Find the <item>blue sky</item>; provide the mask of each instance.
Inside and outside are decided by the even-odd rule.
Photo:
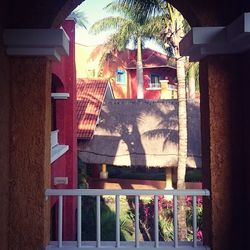
[[[106,13],[106,11],[102,9],[109,4],[112,0],[85,0],[79,7],[79,8],[83,9],[88,21],[87,28],[89,28],[92,24],[101,19],[110,15],[110,14]],[[93,35],[89,34],[88,30],[87,30],[82,27],[77,27],[76,30],[76,42],[79,43],[86,45],[89,45],[102,44],[106,39],[110,33],[108,32],[104,32],[98,35]]]
[[[86,16],[88,21],[87,28],[88,28],[94,23],[99,20],[103,18],[111,15],[111,14],[102,9],[109,4],[113,0],[86,0],[78,7],[82,10],[83,10]],[[101,44],[105,42],[110,32],[101,32],[103,33],[97,35],[93,35],[89,34],[88,30],[87,30],[82,27],[77,27],[76,30],[76,42],[81,44],[88,45],[94,45]],[[163,52],[162,50],[158,48],[158,46],[151,42],[147,42],[145,47],[149,47],[158,51]]]

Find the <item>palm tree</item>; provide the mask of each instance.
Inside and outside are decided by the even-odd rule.
[[[161,34],[162,37],[165,41],[166,48],[170,55],[177,59],[177,70],[178,92],[178,116],[179,132],[178,155],[177,182],[177,189],[185,189],[185,176],[186,172],[187,150],[187,122],[186,99],[185,72],[185,58],[180,56],[179,49],[179,43],[182,38],[184,34],[189,28],[189,26],[181,14],[170,4],[163,0],[119,0],[120,4],[126,2],[132,9],[135,8],[139,9],[145,16],[149,16],[158,11],[161,10],[165,12],[170,21]],[[179,240],[185,240],[187,236],[186,216],[185,211],[185,197],[179,197],[178,202],[178,222]]]
[[[76,23],[76,24],[78,27],[82,27],[86,29],[87,29],[86,24],[87,26],[88,22],[85,12],[81,9],[81,6],[78,6],[77,8],[73,10],[69,16],[70,17],[74,19]]]
[[[117,2],[112,2],[105,8],[109,11],[118,13],[121,16],[113,16],[107,17],[98,21],[91,27],[91,31],[96,34],[105,31],[114,29],[115,33],[110,36],[106,44],[107,51],[113,50],[114,51],[120,51],[124,50],[131,40],[137,48],[137,62],[136,66],[137,84],[137,99],[144,99],[143,73],[142,56],[142,49],[144,41],[151,38],[160,39],[159,35],[164,25],[166,18],[165,16],[144,16],[135,8],[130,8],[126,3],[120,4]]]
[[[194,101],[195,97],[195,92],[198,85],[199,87],[199,63],[197,62],[190,62],[188,66],[188,96],[189,100]]]

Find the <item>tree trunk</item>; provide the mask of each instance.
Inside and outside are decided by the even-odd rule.
[[[178,112],[179,128],[179,133],[178,156],[177,180],[177,189],[185,189],[185,178],[186,170],[187,148],[187,123],[186,100],[185,76],[185,61],[184,57],[180,57],[177,61],[177,69],[178,91],[178,98],[179,108]],[[178,232],[180,240],[186,240],[187,234],[186,218],[185,207],[185,197],[178,197]]]
[[[141,37],[138,37],[137,40],[137,60],[136,69],[137,87],[137,99],[144,99],[144,93],[143,72],[142,55],[142,50]]]
[[[188,73],[188,82],[189,94],[189,98],[190,100],[194,100],[195,98],[195,65],[194,63],[190,63],[190,65]]]

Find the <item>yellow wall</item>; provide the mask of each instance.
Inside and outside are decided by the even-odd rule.
[[[97,46],[88,46],[76,43],[75,46],[75,53],[76,73],[76,77],[79,78],[96,77],[98,76],[99,68],[99,62],[101,57],[101,53],[98,53],[98,51],[95,52]]]
[[[161,99],[177,99],[177,89],[175,90],[170,90],[168,86],[168,83],[166,82],[161,82]]]

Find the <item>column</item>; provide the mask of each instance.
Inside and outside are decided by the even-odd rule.
[[[101,169],[100,175],[100,179],[108,179],[108,175],[107,168],[106,164],[102,164]]]
[[[44,191],[50,187],[50,100],[51,83],[50,64],[48,59],[44,58],[14,57],[10,59],[10,73],[11,77],[10,82],[11,109],[10,124],[10,185],[9,224],[9,248],[14,249],[18,248],[23,249],[43,249],[47,243],[49,238],[49,202],[45,200]]]

